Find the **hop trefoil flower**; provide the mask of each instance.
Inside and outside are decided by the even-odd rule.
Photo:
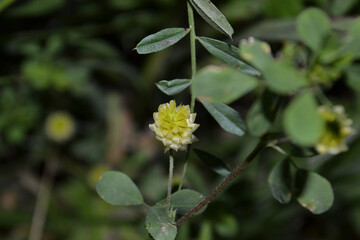
[[[329,153],[332,154],[337,154],[344,151],[348,151],[348,148],[345,141],[347,137],[355,133],[355,130],[351,127],[352,123],[352,120],[347,118],[344,110],[343,106],[338,105],[331,107],[324,106],[320,106],[319,109],[320,116],[324,119],[325,123],[325,128],[323,133],[321,137],[315,146],[316,150],[321,154]]]
[[[198,139],[192,134],[199,126],[199,124],[194,123],[196,117],[196,113],[191,113],[189,105],[182,105],[176,106],[175,100],[171,100],[169,103],[161,104],[158,108],[158,112],[153,113],[153,116],[155,123],[149,125],[150,129],[156,133],[156,139],[162,142],[165,148],[165,153],[171,149],[178,151],[178,150],[185,151],[187,150],[187,145],[191,144]]]

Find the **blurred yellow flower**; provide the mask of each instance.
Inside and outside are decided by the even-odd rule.
[[[47,117],[46,121],[45,126],[46,133],[49,138],[57,142],[63,142],[69,139],[73,134],[75,130],[75,124],[73,119],[71,115],[66,112],[59,111],[57,112],[52,113]]]
[[[349,136],[355,133],[354,129],[351,127],[352,123],[352,120],[347,118],[345,114],[343,106],[338,105],[331,108],[324,106],[319,106],[319,112],[321,116],[325,122],[325,129],[322,136],[318,142],[315,146],[316,150],[321,154],[328,153],[333,154],[337,154],[341,152],[346,151],[348,148],[346,144],[345,139]]]
[[[155,132],[157,139],[162,142],[165,147],[165,153],[170,149],[186,151],[188,145],[192,143],[198,139],[192,134],[200,125],[194,123],[196,116],[195,112],[191,115],[189,105],[181,105],[177,107],[175,100],[172,100],[168,103],[166,103],[159,106],[158,111],[153,114],[153,116],[155,123],[149,125],[150,129]]]

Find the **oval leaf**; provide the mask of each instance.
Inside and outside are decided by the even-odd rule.
[[[285,204],[290,202],[292,195],[293,183],[294,179],[293,174],[295,170],[294,169],[290,163],[290,159],[285,159],[280,162],[276,165],[275,166],[270,173],[268,180],[268,181],[273,197],[279,201],[280,203]]]
[[[249,65],[245,63],[243,59],[239,56],[239,49],[227,43],[217,40],[209,38],[203,37],[199,37],[200,42],[205,48],[210,53],[221,60],[230,65],[237,68],[239,70],[248,74],[256,76],[260,76],[262,74],[261,73]]]
[[[209,24],[217,30],[231,38],[234,32],[233,28],[231,26],[225,17],[210,0],[189,0],[192,5],[203,19]]]
[[[167,28],[169,29],[164,29],[158,32],[148,36],[141,40],[136,47],[137,52],[140,54],[146,54],[160,51],[173,45],[186,36],[190,29],[180,28]]]
[[[213,66],[209,66],[199,71],[194,80],[191,87],[192,94],[197,97],[202,97],[208,99],[208,101],[213,101],[225,103],[230,103],[235,100],[239,98],[252,90],[257,86],[258,80],[253,77],[236,70],[232,68],[224,68]]]
[[[191,85],[191,80],[187,79],[177,79],[169,81],[163,80],[157,83],[156,84],[156,85],[161,91],[170,96],[175,95],[181,92]]]
[[[133,182],[128,176],[121,172],[109,171],[104,173],[96,184],[96,190],[99,196],[104,200],[109,203],[113,205],[119,206],[138,205],[143,203],[143,198],[140,192],[137,187]]]
[[[245,124],[241,117],[239,113],[230,107],[224,104],[216,102],[208,102],[203,99],[199,99],[200,101],[207,110],[224,130],[230,133],[240,136],[244,135],[246,128]]]
[[[257,100],[251,107],[247,116],[247,123],[248,129],[251,135],[256,136],[260,136],[262,135],[270,129],[271,125],[270,121],[269,120],[264,113],[262,105],[261,100]]]
[[[320,214],[328,210],[332,205],[334,200],[334,196],[333,191],[331,185],[328,180],[318,174],[313,172],[308,172],[303,170],[299,170],[297,174],[296,181],[297,187],[299,191],[297,195],[297,201],[305,208],[309,210],[314,214]]]
[[[297,19],[296,25],[298,34],[303,42],[314,51],[317,52],[322,48],[324,41],[331,31],[331,26],[330,21],[326,13],[319,9],[315,8],[308,8],[299,15]]]
[[[258,40],[251,37],[247,40],[242,40],[240,43],[240,56],[248,62],[250,63],[258,69],[262,71],[267,65],[267,64],[272,62],[273,60],[271,53],[271,49],[269,44],[265,42],[261,41]]]
[[[229,175],[231,171],[231,170],[228,164],[227,164],[223,161],[215,156],[209,153],[198,149],[194,149],[194,151],[199,158],[208,166],[215,172],[220,175],[225,177]]]
[[[171,206],[175,209],[177,209],[177,213],[184,214],[188,212],[196,206],[203,200],[204,200],[204,195],[193,190],[187,189],[183,189],[172,194],[171,199]],[[201,211],[205,210],[205,206],[203,210]]]
[[[286,109],[284,113],[284,123],[285,131],[292,140],[296,143],[303,146],[313,146],[321,136],[324,126],[324,122],[319,114],[317,109],[317,105],[313,96],[310,92],[304,92],[292,101]]]
[[[177,233],[177,229],[175,224],[172,220],[172,219],[167,216],[165,208],[151,207],[148,211],[147,213],[146,220],[145,224],[148,231],[155,240],[171,240],[175,239]]]
[[[300,89],[308,85],[306,78],[302,77],[295,69],[281,62],[272,62],[267,64],[263,71],[263,73],[267,86],[273,91],[280,94],[288,94]]]

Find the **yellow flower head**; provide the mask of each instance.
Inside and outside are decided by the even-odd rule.
[[[332,108],[321,106],[319,108],[319,112],[321,116],[325,122],[325,128],[323,134],[318,142],[315,147],[317,151],[321,154],[328,153],[333,154],[337,154],[341,152],[346,151],[348,148],[346,144],[345,139],[349,136],[355,133],[354,129],[351,127],[352,123],[352,120],[347,118],[345,114],[344,109],[342,106],[337,105]]]
[[[73,134],[75,130],[75,124],[73,118],[68,113],[60,111],[59,111],[49,115],[46,120],[46,123],[45,128],[47,136],[51,139],[57,142],[63,142],[69,139]]]
[[[192,143],[198,139],[192,134],[200,125],[194,123],[196,116],[195,112],[191,115],[189,105],[181,105],[177,107],[175,100],[171,100],[169,103],[161,104],[158,109],[158,112],[153,113],[153,116],[155,123],[149,125],[150,129],[155,132],[157,139],[162,142],[165,147],[165,153],[170,149],[186,151],[187,145]]]

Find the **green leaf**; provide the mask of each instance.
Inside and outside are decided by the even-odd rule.
[[[122,206],[134,205],[138,205],[143,203],[143,198],[140,192],[137,187],[133,182],[128,176],[121,172],[109,171],[104,173],[96,184],[96,190],[99,196],[104,200],[109,203],[113,205]]]
[[[317,109],[317,105],[313,96],[310,92],[304,92],[292,101],[286,109],[284,113],[284,123],[285,131],[292,140],[296,143],[303,146],[313,146],[321,136],[323,132],[324,124],[323,120],[319,114]]]
[[[254,136],[260,136],[267,132],[271,126],[271,124],[269,120],[266,116],[263,110],[261,100],[257,100],[251,107],[247,116],[247,123],[248,129],[250,134]]]
[[[270,63],[274,60],[273,59],[271,53],[271,49],[269,45],[265,42],[263,42],[253,38],[249,38],[248,40],[242,40],[240,43],[240,56],[248,62],[254,66],[261,71]]]
[[[295,169],[291,166],[290,159],[285,159],[276,164],[275,166],[271,171],[269,176],[268,181],[273,197],[283,204],[286,204],[290,202],[292,195],[294,176],[293,177]]]
[[[288,94],[300,89],[308,85],[307,79],[300,75],[300,73],[290,66],[284,63],[280,62],[271,62],[265,67],[263,72],[266,84],[273,91],[280,94]]]
[[[309,8],[305,10],[298,16],[296,25],[298,34],[303,42],[314,51],[317,52],[321,50],[325,39],[331,32],[331,24],[329,19],[325,12],[319,9],[315,8]]]
[[[216,7],[210,0],[190,0],[190,2],[195,9],[204,20],[213,27],[217,30],[231,38],[234,32],[233,28],[232,28],[225,17]]]
[[[175,224],[176,223],[172,221],[172,219],[167,216],[165,208],[152,207],[148,210],[147,214],[145,224],[148,231],[155,240],[171,240],[175,239],[177,233],[177,229]]]
[[[258,76],[262,75],[261,74],[261,73],[252,67],[245,63],[243,59],[239,56],[239,49],[227,43],[218,40],[205,37],[199,37],[199,39],[200,43],[204,46],[206,50],[214,56],[218,58],[228,64],[234,67],[235,67],[241,71],[251,75]]]
[[[192,93],[194,96],[208,99],[208,101],[215,101],[225,103],[229,103],[239,98],[252,90],[257,86],[258,80],[255,78],[232,68],[225,68],[210,66],[199,71],[194,80],[191,87]]]
[[[223,161],[217,157],[209,153],[198,149],[194,149],[194,151],[199,158],[208,166],[215,172],[222,176],[226,177],[227,176],[230,174],[231,170],[228,164],[227,164]]]
[[[180,28],[167,28],[146,37],[140,41],[136,47],[137,52],[140,54],[146,54],[160,51],[173,45],[186,36],[190,29]]]
[[[303,170],[297,171],[296,182],[296,186],[299,191],[297,194],[297,201],[305,208],[309,210],[314,214],[320,214],[328,210],[332,205],[334,200],[334,196],[333,191],[331,185],[328,180],[318,174],[313,172],[308,172]]]
[[[170,96],[175,95],[181,92],[191,85],[191,80],[187,79],[176,79],[169,81],[163,80],[157,83],[156,84],[156,85],[161,91]]]
[[[358,64],[356,64],[351,66],[346,70],[347,80],[347,85],[355,91],[360,94],[360,65]]]
[[[224,104],[216,102],[208,102],[203,99],[199,99],[200,101],[207,110],[224,130],[230,133],[240,136],[244,135],[246,128],[245,124],[241,117],[239,113],[230,107]]]
[[[339,51],[340,53],[346,55],[344,54],[350,55],[357,59],[360,58],[360,45],[358,44],[360,40],[360,17],[358,17],[351,25],[351,26],[348,31],[348,35],[344,44],[341,46]]]
[[[16,0],[3,0],[1,1],[0,2],[0,13],[13,4]]]
[[[171,200],[170,202],[172,207],[177,210],[177,213],[184,214],[188,212],[196,206],[203,200],[204,200],[204,195],[200,193],[193,190],[187,189],[183,189],[172,194],[171,196]],[[205,210],[205,207],[202,209]]]
[[[312,156],[318,155],[317,151],[313,148],[300,147],[292,143],[282,143],[277,145],[288,154],[294,157],[303,158],[314,157]]]

